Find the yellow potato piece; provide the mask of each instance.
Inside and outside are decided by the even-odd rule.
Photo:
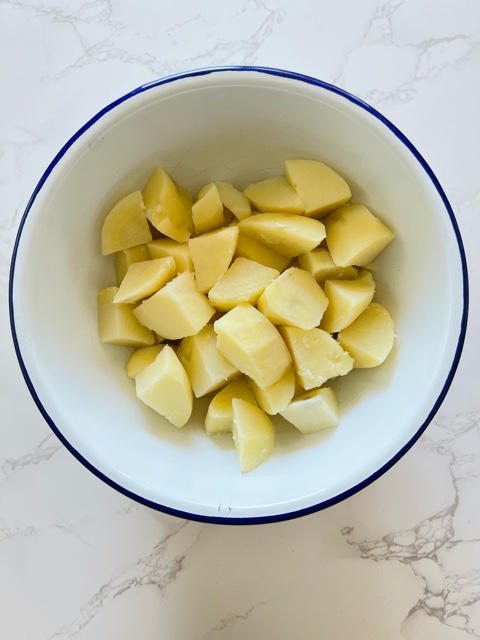
[[[255,398],[260,408],[270,415],[274,415],[284,410],[293,398],[295,390],[295,375],[293,369],[291,369],[276,382],[264,389],[260,389],[253,380],[249,380],[252,388]]]
[[[275,429],[271,421],[265,412],[259,408],[242,399],[235,398],[232,400],[233,416],[233,427],[232,425],[233,437],[242,473],[246,473],[252,470],[261,464],[270,455],[274,445],[275,439]]]
[[[317,220],[299,215],[283,213],[264,213],[253,215],[239,222],[238,227],[240,231],[266,244],[269,248],[282,255],[291,258],[311,250],[320,244],[326,235],[323,223]]]
[[[193,394],[186,372],[174,351],[170,346],[166,345],[155,359],[153,363],[144,368],[135,378],[137,397],[150,407],[163,416],[176,427],[180,428],[187,423],[191,415],[193,407]]]
[[[283,417],[297,428],[301,433],[305,435],[313,433],[338,426],[339,420],[339,415],[338,406],[335,394],[331,388],[325,387],[321,387],[310,391],[296,398],[283,410],[279,412]]]
[[[184,204],[187,208],[191,208],[193,205],[194,199],[193,201],[193,196],[190,191],[186,188],[180,185],[176,184],[177,189],[182,200]]]
[[[214,310],[206,297],[197,290],[193,273],[188,271],[177,276],[151,297],[140,304],[133,312],[140,323],[167,339],[174,340],[198,333],[207,323],[214,314]]]
[[[253,238],[239,231],[235,255],[235,257],[244,257],[281,272],[290,264],[291,259],[277,253],[260,241]]]
[[[208,324],[196,334],[183,339],[178,349],[177,354],[187,373],[195,396],[200,397],[220,388],[225,385],[240,373],[234,365],[224,358],[217,348],[217,339],[212,325]]]
[[[208,293],[208,297],[215,309],[222,311],[227,311],[232,309],[237,305],[243,302],[248,302],[254,306],[267,285],[279,275],[278,271],[248,259],[240,257],[236,259],[221,278],[220,278]]]
[[[152,363],[165,345],[163,344],[156,344],[151,346],[145,347],[135,350],[129,359],[126,366],[126,371],[129,378],[134,379],[144,368]]]
[[[257,307],[273,324],[283,324],[295,326],[304,329],[308,329],[318,326],[328,304],[328,300],[323,291],[313,276],[306,271],[295,267],[290,267],[269,284],[258,300]]]
[[[145,208],[143,199],[140,191],[136,191],[120,200],[112,209],[106,217],[103,226],[101,234],[101,249],[103,255],[108,255],[138,245],[144,244],[152,240],[150,229],[145,214]]]
[[[147,245],[143,244],[118,251],[114,255],[115,267],[117,286],[120,286],[130,265],[150,259],[149,251]]]
[[[208,435],[216,435],[232,431],[233,415],[232,402],[233,398],[242,399],[256,406],[256,401],[248,379],[244,376],[240,376],[231,382],[217,393],[210,403],[207,412],[204,425],[205,431]]]
[[[395,234],[389,229],[362,204],[358,203],[344,206],[328,216],[325,220],[325,224],[327,236],[327,244],[334,262],[339,266],[344,267],[351,265],[364,266],[371,262],[393,239]]]
[[[192,214],[195,231],[197,235],[218,229],[225,225],[225,221],[223,213],[223,204],[221,200],[216,186],[213,182],[204,187],[200,192],[197,200],[192,207]]]
[[[217,181],[215,183],[221,200],[224,206],[239,220],[243,219],[251,214],[251,207],[248,198],[231,184],[226,182]]]
[[[338,342],[354,358],[354,368],[370,368],[375,367],[383,363],[389,354],[393,347],[395,336],[394,323],[388,311],[381,305],[377,303],[371,303],[360,316],[338,335]]]
[[[235,250],[239,231],[237,226],[232,226],[205,234],[196,238],[192,238],[189,242],[189,247],[191,256],[194,266],[195,278],[198,289],[201,293],[207,293],[217,281],[226,271],[232,261]]]
[[[115,304],[113,300],[118,290],[117,286],[100,290],[97,295],[98,327],[99,339],[101,343],[137,348],[155,344],[155,338],[151,331],[140,324],[133,314],[134,309],[134,305],[128,304]]]
[[[267,179],[251,185],[245,189],[245,194],[255,209],[261,212],[272,212],[301,213],[305,213],[305,206],[297,193],[283,176],[280,176]]]
[[[178,274],[187,271],[192,271],[194,270],[189,248],[188,243],[180,243],[169,238],[161,238],[147,243],[150,258],[153,259],[162,258],[171,256],[175,261],[176,273]]]
[[[357,270],[352,266],[344,268],[337,266],[334,262],[328,249],[321,247],[300,255],[297,258],[299,266],[313,275],[319,284],[324,283],[326,279],[353,279],[357,277]]]
[[[348,202],[351,196],[350,188],[344,179],[324,163],[318,161],[305,159],[297,159],[285,161],[285,174],[288,181],[298,194],[305,206],[305,216],[321,217]]]
[[[154,259],[135,263],[130,266],[114,299],[114,303],[133,303],[149,296],[156,292],[175,276],[175,260],[171,257]]]
[[[153,226],[163,234],[179,242],[186,242],[191,236],[193,229],[192,210],[188,203],[188,198],[184,190],[180,193],[174,182],[163,168],[159,167],[152,174],[142,192],[146,210],[146,216]]]
[[[294,369],[300,385],[306,390],[320,386],[330,378],[346,375],[353,367],[353,359],[330,334],[318,328],[314,328],[307,330],[289,326],[281,326],[279,330],[285,341],[291,354]]]
[[[375,292],[375,285],[371,273],[365,270],[361,270],[358,278],[351,280],[326,280],[324,287],[325,294],[328,299],[328,306],[320,324],[320,328],[330,333],[337,333],[350,325],[366,308],[372,300]]]
[[[242,303],[227,313],[214,323],[214,329],[217,335],[217,348],[224,356],[242,372],[254,380],[259,387],[263,389],[274,383],[288,371],[291,365],[291,358],[287,348],[280,334],[273,324],[254,307],[246,303]]]

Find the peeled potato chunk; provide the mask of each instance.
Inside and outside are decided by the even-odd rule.
[[[320,285],[328,279],[353,279],[357,277],[357,270],[352,266],[344,268],[337,266],[334,262],[328,249],[322,247],[314,249],[310,252],[299,255],[297,259],[299,266],[313,275]]]
[[[150,407],[163,416],[175,426],[179,428],[185,425],[191,416],[193,405],[193,395],[188,377],[172,347],[166,345],[161,351],[152,364],[144,368],[135,378],[137,397]]]
[[[353,367],[353,359],[330,334],[318,328],[306,330],[290,326],[281,326],[279,330],[285,341],[291,354],[296,375],[301,386],[306,390],[320,386],[330,378],[346,375]]]
[[[189,241],[189,247],[192,259],[194,265],[195,277],[198,289],[202,293],[207,293],[217,281],[227,270],[232,260],[235,250],[239,231],[237,226],[228,227],[194,238]]]
[[[297,192],[293,189],[284,176],[273,177],[251,185],[245,189],[245,194],[255,209],[261,212],[305,213],[305,207]]]
[[[273,324],[291,325],[305,329],[310,329],[319,325],[328,303],[328,299],[315,279],[310,273],[295,267],[290,267],[269,284],[258,300],[257,307]]]
[[[290,264],[291,259],[277,253],[260,241],[249,236],[244,233],[240,232],[238,236],[237,244],[235,254],[236,257],[244,257],[281,272]]]
[[[325,387],[321,387],[310,391],[296,398],[283,410],[279,412],[284,418],[296,427],[299,431],[305,435],[313,433],[338,426],[339,420],[339,414],[337,402],[335,394],[332,389]]]
[[[346,203],[351,197],[351,191],[346,181],[328,166],[319,161],[304,159],[297,159],[285,161],[285,174],[288,181],[298,194],[305,206],[305,216],[321,217]]]
[[[319,221],[299,215],[283,213],[264,213],[251,216],[239,222],[238,227],[240,231],[266,244],[269,248],[282,255],[291,258],[311,250],[317,246],[326,236],[324,224]]]
[[[389,354],[393,346],[395,337],[394,324],[389,312],[381,305],[377,303],[371,303],[360,316],[338,335],[338,341],[343,348],[350,353],[354,361],[354,368],[370,368],[375,367],[383,363]]]
[[[264,389],[260,389],[253,380],[249,380],[252,388],[255,398],[260,408],[270,415],[274,415],[284,410],[293,398],[295,390],[295,375],[293,369],[291,369],[276,382]]]
[[[202,188],[198,196],[197,200],[192,207],[192,214],[195,231],[198,235],[223,227],[225,223],[223,212],[223,204],[221,200],[216,186],[213,182]]]
[[[180,185],[176,184],[177,189],[182,200],[184,204],[187,208],[191,208],[193,205],[193,196],[190,191],[186,188]]]
[[[237,305],[243,302],[248,302],[254,306],[267,285],[279,275],[278,271],[248,259],[240,257],[235,260],[225,273],[216,283],[208,293],[208,297],[213,306],[218,310],[223,311],[227,311],[232,309]]]
[[[114,302],[134,303],[153,294],[162,287],[175,276],[175,262],[172,257],[169,257],[135,263],[130,266],[114,299]]]
[[[176,273],[178,274],[187,271],[192,271],[194,270],[189,248],[188,243],[180,243],[169,238],[160,238],[147,244],[149,255],[151,259],[163,258],[171,256],[175,262]]]
[[[141,325],[133,314],[134,309],[134,305],[128,304],[115,304],[113,301],[115,296],[118,291],[118,287],[111,287],[100,290],[97,295],[98,327],[99,339],[101,343],[137,348],[155,344],[155,339],[153,333],[147,328]]]
[[[224,206],[239,220],[243,219],[251,214],[251,207],[248,198],[231,184],[226,182],[217,181],[215,183],[221,200]]]
[[[365,270],[361,270],[358,278],[351,280],[326,280],[324,287],[325,294],[328,299],[328,306],[320,324],[320,328],[330,333],[337,333],[350,325],[366,308],[372,300],[375,292],[375,283],[370,272]]]
[[[358,203],[344,206],[328,216],[325,220],[328,247],[335,264],[342,267],[346,267],[350,265],[364,266],[371,262],[393,239],[395,234],[389,229],[362,204]]]
[[[177,276],[151,297],[140,304],[133,312],[140,323],[167,339],[175,340],[198,333],[207,323],[214,314],[214,310],[206,297],[197,290],[193,272],[185,272]]]
[[[145,214],[145,207],[141,192],[137,191],[120,200],[112,209],[106,217],[103,226],[101,234],[101,249],[103,255],[108,255],[138,245],[144,244],[152,240],[150,229]]]
[[[204,425],[207,435],[216,435],[230,432],[232,429],[233,418],[232,399],[236,398],[244,400],[256,406],[256,401],[248,379],[243,375],[234,379],[216,394],[210,403],[207,412]]]
[[[139,245],[116,252],[114,256],[117,286],[120,286],[125,276],[129,266],[132,264],[151,259],[147,245]]]
[[[246,473],[258,466],[269,456],[273,448],[275,439],[275,429],[271,421],[265,412],[258,407],[253,405],[246,401],[235,397],[232,401],[233,417],[233,426],[232,424],[233,437],[242,473]]]
[[[165,170],[159,166],[152,174],[142,192],[146,210],[146,216],[153,226],[163,234],[179,242],[186,242],[191,236],[193,229],[192,211],[184,189],[182,195],[173,181]]]
[[[253,306],[247,303],[241,303],[214,323],[214,329],[217,335],[217,346],[219,351],[242,372],[254,380],[259,387],[263,389],[274,383],[288,371],[291,365],[291,358],[287,348],[281,336],[275,326]]]
[[[217,348],[217,339],[212,325],[208,324],[196,334],[183,339],[178,349],[177,354],[187,373],[195,396],[200,397],[224,386],[236,376],[240,374],[239,370],[220,353]]]
[[[144,368],[152,363],[165,345],[163,344],[155,344],[153,345],[135,350],[129,359],[126,366],[126,371],[129,378],[134,379]]]

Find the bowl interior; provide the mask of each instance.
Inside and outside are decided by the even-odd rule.
[[[197,517],[274,518],[329,501],[365,481],[403,449],[429,417],[450,373],[459,340],[464,302],[461,261],[456,237],[443,200],[415,154],[372,112],[334,91],[297,80],[252,72],[227,71],[183,78],[136,93],[94,119],[50,170],[28,213],[18,246],[13,282],[14,323],[20,354],[39,400],[68,443],[99,472],[139,498]],[[232,181],[239,186],[282,172],[285,158],[309,157],[323,160],[341,173],[351,185],[354,201],[364,202],[397,233],[394,243],[376,260],[377,300],[388,307],[396,321],[397,345],[389,360],[379,369],[356,371],[335,383],[342,408],[340,427],[332,432],[303,437],[279,421],[276,448],[270,459],[248,475],[241,476],[231,438],[209,439],[202,430],[208,400],[201,401],[187,427],[177,430],[135,398],[134,383],[123,373],[129,350],[99,344],[97,337],[96,291],[114,283],[113,260],[100,256],[100,233],[104,217],[117,199],[142,186],[154,166],[163,165],[177,182],[194,190],[213,180]]]

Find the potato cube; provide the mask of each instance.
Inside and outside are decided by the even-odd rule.
[[[259,387],[263,389],[274,383],[288,371],[291,365],[291,358],[287,348],[280,334],[273,324],[254,307],[246,303],[242,303],[227,313],[214,323],[214,329],[217,335],[217,346],[219,351],[242,372],[254,380]]]
[[[270,454],[273,448],[275,439],[275,429],[271,421],[265,412],[258,407],[253,405],[246,401],[235,397],[232,401],[233,415],[233,427],[232,425],[233,437],[242,473],[248,472],[260,465]]]
[[[239,232],[237,244],[235,253],[235,257],[244,257],[263,265],[277,270],[281,272],[290,264],[291,259],[277,253],[271,249],[262,242],[251,237],[242,232]]]
[[[169,238],[161,238],[147,243],[150,259],[157,259],[171,256],[174,260],[177,274],[187,271],[193,271],[194,269],[191,257],[188,243],[180,243]]]
[[[129,359],[126,366],[126,371],[129,378],[134,379],[144,368],[152,363],[165,345],[163,344],[154,344],[154,345],[145,347],[135,350]]]
[[[280,414],[300,431],[305,435],[313,433],[338,426],[339,420],[339,414],[337,402],[335,394],[332,389],[325,387],[321,387],[310,391],[294,399]]]
[[[233,415],[232,402],[233,398],[241,399],[256,405],[256,401],[248,379],[244,375],[233,380],[216,394],[210,403],[207,412],[204,425],[205,431],[208,435],[216,435],[232,431]]]
[[[394,238],[394,233],[389,229],[362,204],[357,203],[345,206],[330,214],[325,220],[328,247],[335,264],[342,267],[346,267],[350,265],[364,266],[371,262]]]
[[[221,278],[220,278],[208,293],[208,297],[210,301],[217,310],[226,311],[233,309],[236,305],[245,302],[255,305],[259,297],[263,292],[266,286],[279,275],[278,271],[248,259],[240,257],[236,259]]]
[[[230,183],[217,181],[215,183],[221,200],[224,206],[239,220],[243,219],[251,214],[251,208],[250,203],[247,197]]]
[[[354,368],[368,368],[375,367],[383,363],[392,349],[395,337],[394,324],[389,312],[381,305],[377,303],[371,303],[360,316],[338,335],[338,342],[354,358]]]
[[[375,292],[375,285],[371,273],[365,270],[361,270],[358,278],[351,280],[326,280],[324,288],[325,294],[328,299],[328,306],[320,324],[320,328],[330,333],[337,333],[350,325],[366,308],[371,302]]]
[[[192,207],[192,214],[195,231],[198,235],[223,227],[225,223],[223,212],[223,204],[220,198],[217,188],[214,183],[210,183],[201,189],[197,200]]]
[[[156,292],[175,276],[175,262],[172,257],[169,257],[135,263],[130,266],[114,299],[114,303],[133,303],[149,296]]]
[[[344,179],[324,163],[318,161],[305,159],[297,159],[285,161],[285,172],[287,180],[296,191],[303,202],[305,207],[305,216],[321,217],[334,210],[347,202],[351,196],[350,188]]]
[[[304,329],[308,329],[318,326],[328,304],[328,300],[323,291],[313,276],[306,271],[295,267],[290,267],[269,284],[258,300],[257,307],[273,324],[283,324],[295,326]]]
[[[305,207],[297,192],[293,189],[284,176],[273,177],[251,185],[245,189],[245,194],[255,209],[261,212],[305,213]]]
[[[191,209],[193,205],[193,196],[191,192],[186,188],[180,185],[176,184],[177,189],[181,198],[183,202],[186,207]]]
[[[135,378],[137,397],[150,407],[163,416],[176,427],[180,428],[187,423],[191,415],[193,407],[193,395],[188,377],[174,350],[167,344],[161,351],[152,364],[148,365]]]
[[[253,380],[249,380],[252,388],[255,398],[260,408],[270,415],[274,415],[284,410],[293,398],[295,390],[295,375],[293,369],[290,370],[276,382],[264,389],[260,389]]]
[[[115,269],[116,275],[117,286],[120,286],[125,276],[129,266],[132,264],[151,259],[147,245],[143,244],[140,245],[121,250],[114,254]]]
[[[192,211],[185,193],[181,195],[176,185],[164,169],[159,166],[152,174],[142,192],[145,205],[147,210],[146,215],[148,219],[155,228],[163,234],[179,242],[186,242],[191,236],[193,229]]]
[[[205,395],[224,386],[236,376],[240,374],[239,370],[230,362],[223,357],[217,348],[217,339],[212,325],[208,324],[196,334],[183,339],[178,349],[177,354],[187,373],[195,396],[200,397]]]
[[[103,255],[108,255],[138,245],[144,244],[152,240],[151,234],[147,219],[145,215],[145,207],[141,192],[137,191],[120,200],[107,215],[104,222],[101,234],[101,247]]]
[[[140,304],[133,312],[140,323],[167,339],[173,340],[196,334],[203,328],[214,314],[214,310],[206,297],[197,290],[193,273],[188,271],[177,276],[151,297]]]
[[[113,301],[115,296],[118,291],[118,287],[110,287],[105,289],[100,290],[97,295],[98,327],[99,339],[101,343],[137,348],[155,344],[155,339],[153,333],[147,328],[141,325],[133,314],[134,309],[134,305],[128,304],[115,304]]]
[[[300,255],[297,258],[299,266],[313,275],[320,285],[327,279],[354,279],[358,275],[355,267],[351,266],[344,268],[337,266],[334,262],[328,249],[321,247]]]
[[[346,375],[353,367],[353,360],[350,356],[330,334],[318,328],[306,330],[290,326],[278,327],[288,347],[292,357],[294,370],[301,386],[306,390],[320,386],[330,378]]]
[[[195,271],[195,278],[198,289],[201,293],[207,293],[217,281],[227,270],[232,260],[235,250],[239,231],[236,225],[222,229],[194,238],[189,241],[189,247]]]
[[[264,243],[271,249],[280,254],[290,258],[312,250],[325,238],[325,227],[320,221],[299,215],[283,213],[264,213],[251,216],[239,222],[238,227],[240,231]]]

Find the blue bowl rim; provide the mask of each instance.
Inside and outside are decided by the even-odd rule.
[[[266,524],[288,520],[308,515],[335,505],[365,488],[381,476],[398,462],[420,437],[437,413],[450,387],[456,372],[464,345],[468,318],[469,294],[468,274],[466,256],[459,228],[452,208],[438,180],[430,167],[416,148],[396,126],[369,104],[346,91],[336,86],[307,75],[271,67],[249,66],[217,66],[191,70],[170,75],[144,84],[115,100],[102,109],[82,126],[64,145],[50,163],[37,184],[27,205],[19,225],[11,260],[8,295],[10,324],[14,346],[21,371],[31,395],[44,419],[61,442],[85,467],[101,480],[127,497],[151,508],[176,517],[212,524],[241,525]],[[16,332],[13,299],[14,278],[17,255],[23,228],[29,213],[40,191],[57,164],[73,144],[92,126],[106,114],[121,104],[137,95],[156,87],[184,79],[212,74],[231,72],[254,72],[298,81],[319,87],[342,97],[363,109],[383,123],[405,146],[420,164],[432,182],[442,200],[451,222],[457,241],[462,268],[463,284],[463,309],[457,346],[449,373],[433,407],[424,421],[409,441],[388,461],[384,465],[361,482],[334,497],[306,508],[274,515],[250,517],[208,516],[182,511],[154,502],[136,494],[115,482],[95,467],[74,448],[65,437],[49,415],[37,394],[24,363]]]

